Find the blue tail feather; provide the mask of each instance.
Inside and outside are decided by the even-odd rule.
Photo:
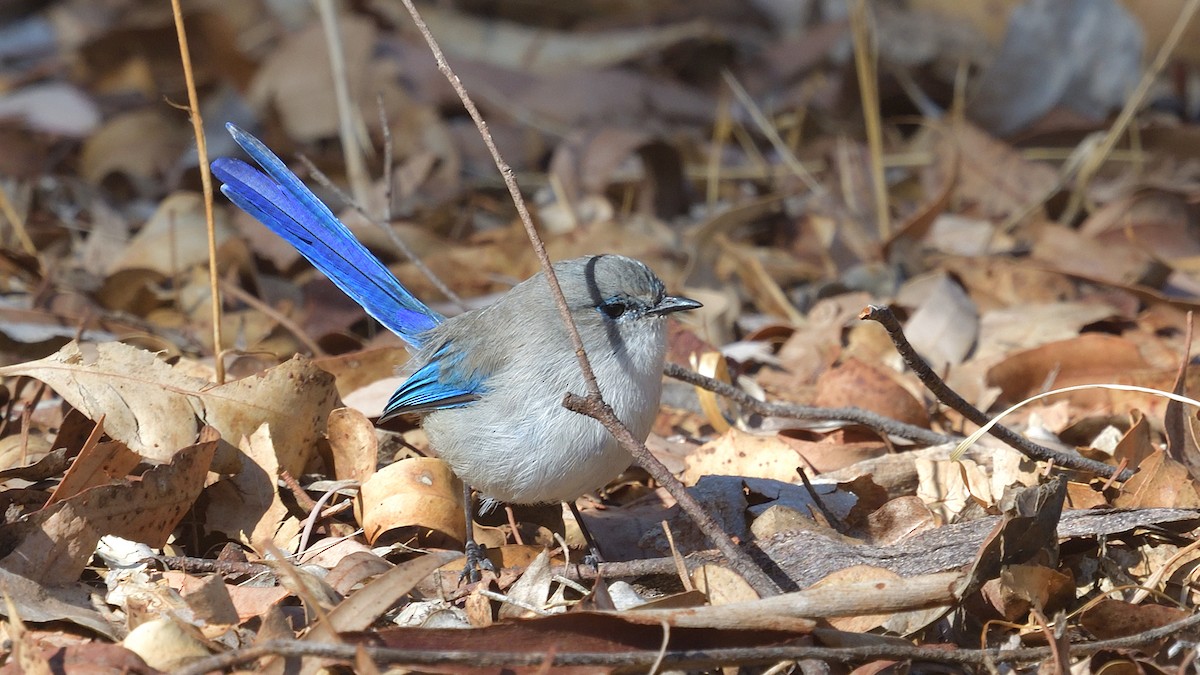
[[[265,170],[265,174],[241,160],[230,158],[217,158],[212,164],[213,173],[224,183],[221,190],[230,200],[293,245],[297,250],[376,320],[414,347],[421,346],[421,334],[441,323],[444,318],[408,292],[382,263],[362,245],[342,222],[261,142],[232,124],[226,124],[227,128],[237,143]]]

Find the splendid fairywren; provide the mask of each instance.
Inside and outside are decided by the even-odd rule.
[[[406,368],[410,374],[384,408],[380,421],[408,413],[420,413],[432,447],[463,481],[489,499],[518,504],[568,502],[603,486],[629,465],[631,458],[599,422],[562,407],[564,393],[585,391],[583,375],[543,273],[539,273],[510,290],[490,306],[446,319],[417,299],[387,270],[280,160],[257,139],[229,123],[228,130],[240,146],[265,170],[266,174],[237,159],[219,158],[211,165],[226,197],[285,239],[371,315],[405,341],[416,352]],[[659,405],[666,348],[666,314],[701,307],[694,299],[668,295],[658,277],[643,263],[618,255],[597,255],[558,262],[554,267],[605,399],[638,439],[647,437]],[[482,561],[471,537],[471,498],[467,487],[468,570]]]

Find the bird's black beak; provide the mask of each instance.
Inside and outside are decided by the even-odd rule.
[[[650,315],[661,316],[676,312],[690,310],[702,307],[702,303],[689,298],[677,296],[664,296],[662,300],[653,307],[649,309],[646,313]]]

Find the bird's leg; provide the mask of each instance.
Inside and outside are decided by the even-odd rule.
[[[474,510],[473,491],[472,487],[464,482],[463,486],[464,508],[466,523],[465,550],[465,565],[459,579],[460,584],[464,578],[472,583],[480,581],[481,575],[481,569],[495,573],[496,569],[492,562],[486,557],[481,546],[475,542],[473,533],[474,523]]]
[[[589,549],[589,554],[585,557],[584,562],[598,571],[599,563],[605,562],[597,542],[588,529],[574,501],[567,502],[567,503],[577,523],[581,533]]]

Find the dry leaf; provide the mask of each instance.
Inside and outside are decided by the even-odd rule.
[[[378,460],[378,441],[375,428],[368,418],[359,411],[349,408],[339,408],[331,412],[328,419],[327,437],[329,442],[333,463],[333,477],[337,480],[353,480],[360,484],[364,483],[375,473]]]
[[[242,438],[267,422],[278,452],[280,469],[299,476],[316,452],[316,444],[324,430],[326,417],[337,401],[331,376],[301,359],[293,359],[260,375],[218,386],[184,374],[145,351],[119,343],[87,344],[69,343],[57,353],[42,360],[0,368],[0,375],[27,375],[46,382],[69,403],[94,420],[104,415],[106,432],[150,461],[168,461],[177,449],[193,442],[202,424],[214,426],[224,439]],[[218,456],[219,470],[236,471],[233,456]]]
[[[462,483],[442,460],[433,458],[407,458],[387,466],[365,479],[355,503],[357,516],[368,541],[374,544],[387,534],[388,541],[406,541],[412,536],[432,546],[451,547],[466,540],[462,502]]]
[[[223,478],[206,489],[209,507],[205,513],[205,529],[210,532],[218,532],[260,550],[269,542],[285,550],[300,531],[300,522],[290,514],[280,497],[278,489],[279,471],[278,457],[268,426],[264,423],[250,435],[242,438],[239,443],[239,449],[244,457],[242,468],[237,474]]]
[[[8,571],[50,584],[75,581],[89,560],[101,536],[111,534],[160,548],[200,493],[217,445],[217,434],[210,428],[204,428],[199,444],[183,448],[174,453],[170,463],[151,468],[138,480],[96,487],[40,511],[22,524],[22,540],[0,563]]]
[[[698,448],[685,458],[685,469],[680,478],[686,485],[695,485],[704,475],[725,475],[766,478],[789,482],[797,481],[797,469],[801,464],[799,457],[789,442],[778,435],[767,436],[753,435],[731,428],[728,432]]]
[[[152,270],[170,278],[188,269],[208,262],[208,237],[203,198],[201,194],[192,192],[179,192],[168,196],[160,202],[156,211],[124,248],[119,256],[111,260],[107,272],[110,274],[130,269]],[[218,210],[214,215],[214,229],[217,248],[221,247],[233,234],[222,212]],[[228,265],[229,257],[224,255],[223,259]]]
[[[856,407],[871,411],[896,420],[921,427],[929,427],[929,418],[923,402],[917,399],[903,386],[898,382],[895,375],[885,370],[863,362],[855,358],[850,358],[819,377],[815,404],[824,407]]]

